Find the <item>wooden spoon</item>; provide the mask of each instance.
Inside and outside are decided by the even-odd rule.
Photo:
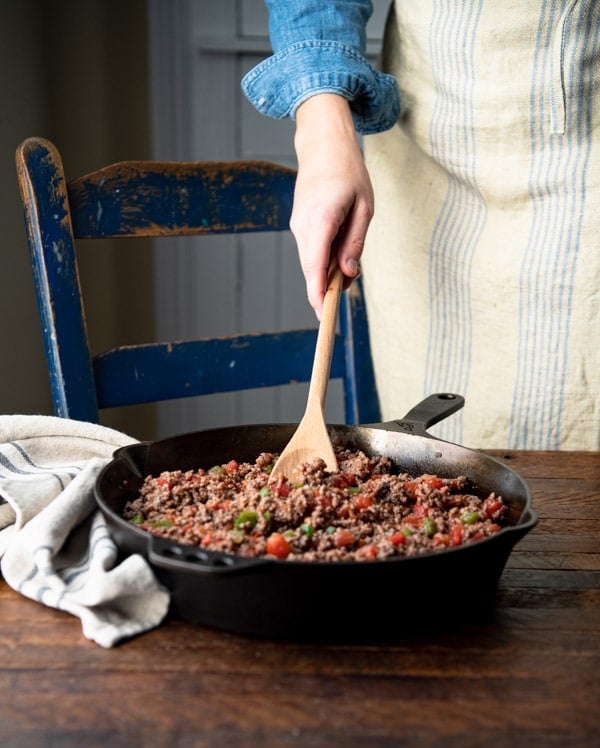
[[[323,459],[328,471],[336,472],[338,468],[335,453],[326,426],[324,412],[326,394],[330,371],[343,278],[341,270],[337,264],[327,285],[317,339],[306,409],[297,429],[277,460],[270,475],[270,481],[284,476],[290,479],[301,464],[319,458]]]

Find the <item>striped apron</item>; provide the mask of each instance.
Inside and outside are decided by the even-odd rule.
[[[600,449],[600,0],[395,0],[387,26],[381,67],[398,78],[404,109],[396,128],[364,139],[365,156],[374,185],[376,209],[363,258],[364,279],[377,379],[384,419],[399,418],[427,393],[455,391],[466,396],[465,410],[430,431],[439,437],[477,448]]]

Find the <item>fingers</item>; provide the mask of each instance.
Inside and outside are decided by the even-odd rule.
[[[316,314],[320,318],[327,281],[327,273],[331,258],[336,256],[345,278],[344,289],[360,274],[360,261],[368,226],[373,214],[373,191],[354,129],[348,102],[338,95],[321,94],[304,102],[297,111],[297,125],[295,142],[298,159],[298,169],[290,227],[297,243],[301,266],[306,281],[307,297]]]
[[[332,249],[340,228],[341,221],[339,217],[317,211],[317,205],[312,210],[297,192],[290,226],[296,240],[301,267],[305,279],[308,302],[313,308],[318,319],[320,319],[323,301],[327,284],[328,271],[331,259]]]
[[[300,262],[306,283],[307,298],[319,319],[327,283],[329,269],[333,257],[337,257],[337,261],[344,275],[344,289],[348,288],[361,272],[360,261],[364,247],[365,237],[372,214],[372,203],[362,204],[352,203],[348,209],[345,202],[335,204],[335,210],[326,211],[323,204],[320,210],[306,211],[301,198],[292,215],[291,228],[297,243]]]
[[[345,276],[344,289],[348,288],[355,279],[359,277],[361,270],[360,260],[364,249],[365,240],[369,224],[373,215],[373,208],[372,195],[368,201],[357,201],[353,207],[340,231],[337,243],[337,254],[339,264]]]

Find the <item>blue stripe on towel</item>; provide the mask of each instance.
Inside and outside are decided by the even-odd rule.
[[[38,465],[39,464],[34,463],[29,454],[23,449],[19,443],[15,441],[8,442],[22,457],[25,462],[36,469],[41,472],[51,472],[47,467]],[[66,473],[72,480],[81,469],[81,467],[76,465],[70,465],[66,464],[60,466],[61,472]]]
[[[61,473],[57,472],[57,465],[52,469],[42,466],[37,465],[33,462],[28,454],[18,443],[13,441],[8,443],[12,448],[16,450],[21,457],[25,465],[31,466],[32,470],[28,470],[18,467],[7,455],[0,451],[0,467],[4,468],[7,474],[24,475],[24,476],[45,474],[53,476],[58,482],[63,491],[65,487],[65,483],[61,475],[66,475],[71,481],[82,468],[75,466],[61,466]]]

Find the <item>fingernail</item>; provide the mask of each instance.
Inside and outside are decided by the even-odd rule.
[[[346,266],[351,272],[354,276],[358,275],[360,271],[360,264],[355,259],[351,257],[346,262]]]

